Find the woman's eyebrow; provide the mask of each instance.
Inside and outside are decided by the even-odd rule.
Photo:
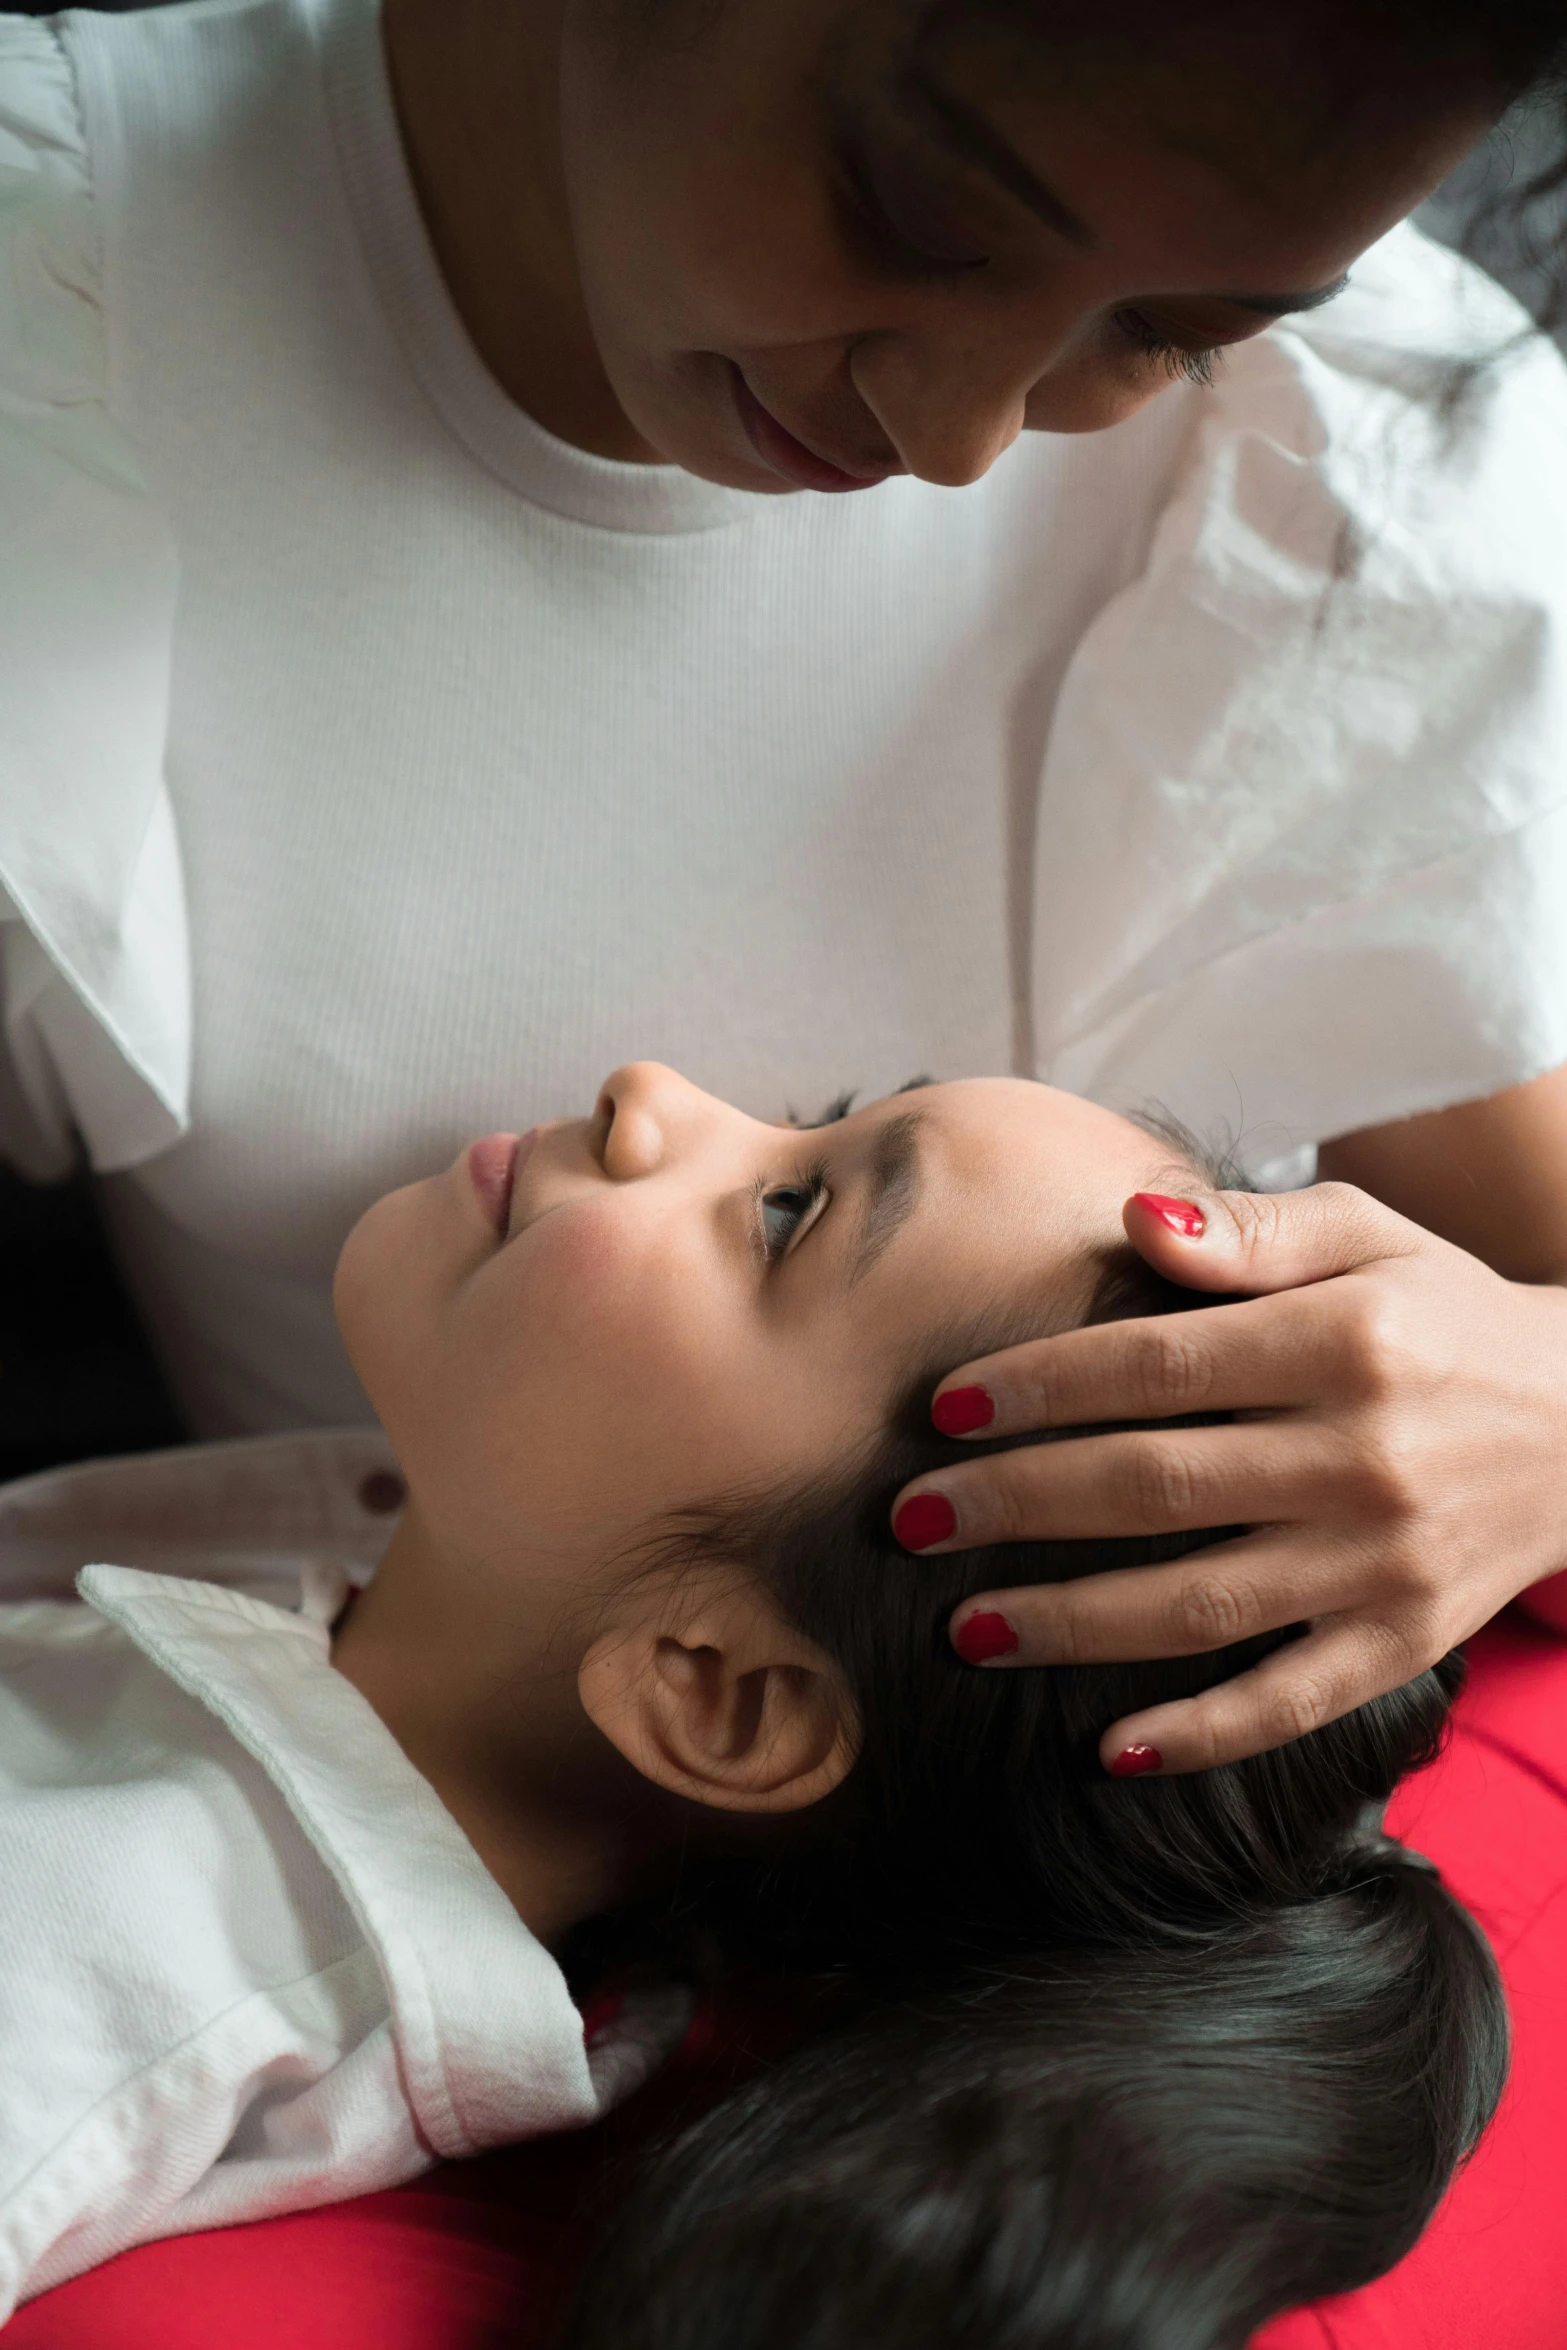
[[[963,160],[984,171],[1047,226],[1080,248],[1093,249],[1099,241],[1094,231],[1028,166],[981,111],[960,98],[931,74],[916,66],[900,77],[900,91],[938,127],[940,136]],[[1272,318],[1312,310],[1335,298],[1348,284],[1347,271],[1326,286],[1280,293],[1223,292],[1207,297]]]
[[[936,123],[945,141],[962,159],[987,173],[1004,189],[1054,231],[1078,246],[1090,249],[1099,242],[1094,232],[1021,158],[983,113],[963,100],[923,69],[915,65],[899,78],[900,95],[913,100],[917,109]]]
[[[920,1175],[919,1134],[926,1121],[923,1112],[909,1111],[889,1121],[875,1139],[866,1203],[855,1251],[847,1277],[851,1286],[863,1277],[886,1249],[911,1214],[918,1196]]]

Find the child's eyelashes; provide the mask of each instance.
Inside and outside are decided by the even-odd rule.
[[[1223,353],[1219,346],[1193,348],[1177,343],[1142,312],[1134,308],[1124,308],[1113,313],[1112,322],[1117,331],[1147,356],[1161,363],[1170,376],[1205,386],[1212,386]]]
[[[826,1163],[818,1163],[793,1182],[770,1184],[760,1177],[755,1188],[755,1216],[761,1254],[769,1267],[780,1262],[796,1239],[819,1214],[828,1199]]]

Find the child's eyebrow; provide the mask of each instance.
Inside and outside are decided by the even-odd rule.
[[[889,1245],[911,1213],[918,1197],[920,1172],[919,1135],[925,1123],[925,1113],[911,1110],[889,1121],[878,1134],[873,1151],[867,1199],[856,1250],[848,1275],[850,1285],[860,1280]]]

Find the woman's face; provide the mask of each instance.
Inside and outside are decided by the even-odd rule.
[[[883,1427],[890,1400],[948,1339],[954,1361],[989,1314],[1016,1311],[1040,1329],[1081,1319],[1104,1251],[1122,1241],[1120,1206],[1130,1191],[1168,1176],[1169,1149],[1096,1106],[1021,1080],[977,1080],[916,1089],[818,1131],[761,1125],[658,1065],[641,1062],[613,1073],[591,1116],[476,1145],[444,1173],[387,1196],[354,1229],[339,1264],[336,1304],[349,1351],[407,1473],[416,1509],[444,1552],[473,1561],[515,1559],[521,1547],[574,1583],[668,1513],[696,1499],[788,1484],[838,1469]]]
[[[899,471],[953,486],[979,478],[1021,430],[1094,431],[1131,415],[1177,374],[1207,371],[1213,353],[1330,294],[1356,257],[1438,182],[1499,106],[1476,75],[1421,78],[1408,58],[1367,56],[1334,71],[1315,8],[1150,9],[1130,0],[925,10],[898,0],[564,0],[562,158],[581,287],[605,372],[630,425],[653,452],[709,479],[757,490],[861,488]]]

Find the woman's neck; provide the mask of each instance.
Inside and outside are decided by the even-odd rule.
[[[634,463],[661,461],[628,421],[604,371],[583,298],[562,164],[559,92],[562,0],[386,0],[383,35],[405,151],[431,241],[451,298],[482,360],[509,396],[554,435],[595,454]]]
[[[584,1919],[617,1907],[647,1889],[678,1832],[656,1792],[630,1768],[586,1716],[578,1696],[575,1652],[561,1653],[559,1591],[509,1577],[503,1589],[440,1556],[413,1510],[405,1517],[373,1583],[358,1596],[333,1637],[333,1663],[367,1700],[460,1825],[490,1873],[540,1940],[553,1944]]]

